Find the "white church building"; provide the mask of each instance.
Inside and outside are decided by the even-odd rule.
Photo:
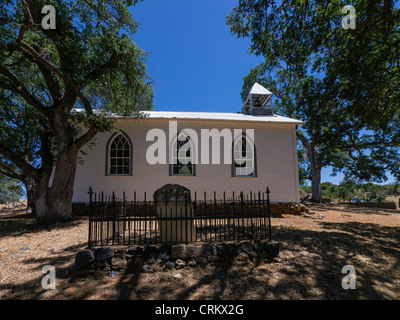
[[[86,147],[86,153],[77,169],[75,181],[73,202],[88,202],[88,191],[91,186],[94,192],[110,195],[113,191],[118,198],[125,192],[127,199],[131,200],[135,191],[138,200],[144,197],[145,191],[150,201],[154,191],[166,184],[180,184],[201,196],[205,192],[211,197],[215,194],[220,199],[223,194],[259,192],[264,192],[269,186],[272,202],[299,202],[299,186],[296,129],[303,122],[275,114],[268,104],[273,94],[257,83],[251,89],[243,108],[245,114],[209,112],[179,112],[145,111],[143,117],[136,117],[109,115],[116,118],[116,132],[102,133],[95,136],[95,146],[90,149]]]

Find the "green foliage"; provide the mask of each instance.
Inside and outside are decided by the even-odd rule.
[[[309,144],[318,147],[318,167],[332,166],[335,174],[340,171],[348,178],[353,177],[360,182],[367,181],[383,182],[387,179],[386,173],[390,172],[397,178],[400,174],[400,123],[399,119],[400,107],[400,61],[399,57],[400,43],[400,9],[394,5],[394,1],[361,0],[354,3],[356,14],[356,29],[342,29],[342,20],[344,16],[341,9],[349,3],[338,0],[313,1],[293,0],[276,1],[270,0],[242,0],[233,10],[226,20],[233,34],[251,39],[250,52],[265,58],[264,62],[251,70],[244,80],[242,99],[246,96],[252,84],[256,81],[265,86],[275,94],[274,107],[277,112],[304,121],[304,125],[298,130],[298,136],[308,140]]]
[[[152,109],[152,92],[145,64],[147,54],[132,41],[132,35],[137,31],[138,23],[133,20],[127,6],[138,1],[113,0],[103,1],[92,0],[54,1],[27,1],[33,15],[45,5],[54,5],[57,14],[55,30],[45,30],[38,26],[33,26],[26,30],[23,38],[24,46],[18,45],[22,26],[27,23],[26,14],[20,1],[12,1],[2,4],[0,11],[0,18],[3,22],[0,26],[0,54],[2,65],[19,77],[32,95],[47,107],[52,107],[57,98],[58,90],[65,91],[72,85],[81,87],[85,96],[77,99],[75,107],[85,107],[84,97],[89,100],[92,108],[100,108],[126,114],[130,114],[140,109]],[[56,81],[49,82],[48,75],[42,73],[44,67],[37,64],[26,53],[35,54],[31,49],[44,54],[48,61]],[[41,21],[41,14],[36,20]]]
[[[350,198],[352,194],[350,193],[352,192],[344,187],[339,187],[333,195],[334,198],[339,198],[343,200],[346,199]]]
[[[396,180],[396,182],[384,186],[385,193],[388,194],[395,196],[398,196],[400,193],[399,183]]]
[[[349,200],[352,198],[358,198],[359,200],[370,201],[384,201],[389,196],[395,196],[399,195],[398,183],[396,182],[390,184],[380,185],[372,183],[358,183],[354,180],[348,179],[349,180],[344,180],[338,185],[334,184],[330,182],[325,182],[321,184],[321,187],[323,198],[341,200]],[[302,186],[301,188],[304,192],[311,193],[312,191],[310,186]]]
[[[133,41],[132,36],[138,29],[138,24],[132,17],[128,7],[135,4],[137,0],[7,0],[0,3],[0,128],[2,132],[0,139],[0,173],[19,180],[32,187],[29,193],[35,199],[45,199],[45,205],[37,206],[36,215],[40,223],[48,225],[54,222],[68,220],[72,212],[73,185],[77,160],[84,145],[90,144],[97,133],[113,130],[114,122],[109,118],[110,112],[125,115],[139,115],[141,110],[148,110],[153,108],[153,91],[151,79],[147,76],[146,63],[147,54]],[[56,12],[56,29],[42,28],[42,8],[46,5],[52,5]],[[55,167],[51,187],[49,181],[53,167]]]
[[[19,1],[9,0],[0,3],[0,128],[2,132],[0,139],[0,172],[21,180],[28,176],[33,177],[48,172],[56,161],[60,152],[74,152],[88,142],[98,132],[110,131],[113,127],[113,122],[108,116],[110,112],[126,115],[138,115],[140,110],[148,110],[153,108],[153,91],[151,81],[147,74],[146,63],[147,54],[131,38],[138,28],[138,24],[131,16],[127,6],[136,4],[136,0],[95,0],[43,1],[33,0]],[[43,29],[41,25],[41,8],[45,5],[53,5],[56,11],[56,29]],[[84,124],[89,131],[82,130],[77,124]]]
[[[2,175],[0,175],[0,204],[15,202],[19,201],[23,195],[24,194],[23,189],[17,180],[13,179],[11,179]]]

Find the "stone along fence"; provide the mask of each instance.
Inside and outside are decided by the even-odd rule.
[[[238,265],[260,262],[265,259],[270,260],[279,255],[279,243],[271,240],[271,223],[269,189],[264,193],[251,193],[246,196],[242,193],[221,199],[217,200],[214,192],[214,199],[209,200],[204,192],[204,199],[199,200],[195,191],[193,200],[190,196],[190,190],[180,185],[167,185],[154,192],[153,201],[136,201],[136,194],[133,201],[128,202],[124,194],[122,199],[95,194],[90,189],[89,248],[78,252],[75,259],[75,268],[77,272],[109,272],[112,276],[123,270],[127,272],[149,272],[187,267],[203,266],[218,263],[234,263]],[[120,249],[121,245],[128,245],[134,245],[125,249]],[[301,212],[302,208],[296,208]]]
[[[75,273],[100,272],[105,272],[113,275],[124,270],[125,273],[135,273],[161,271],[172,269],[178,269],[186,267],[203,267],[209,264],[228,264],[245,265],[251,263],[258,263],[264,260],[271,260],[278,256],[279,252],[279,243],[275,241],[263,240],[258,241],[247,241],[239,243],[202,243],[184,244],[170,245],[166,244],[158,246],[136,246],[125,249],[117,249],[102,247],[87,249],[78,252],[75,259]]]

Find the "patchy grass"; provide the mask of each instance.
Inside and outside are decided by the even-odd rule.
[[[272,218],[273,238],[281,243],[281,253],[273,262],[256,265],[238,266],[234,264],[216,265],[152,273],[128,274],[121,272],[114,278],[98,274],[79,279],[70,277],[69,271],[73,265],[76,252],[87,247],[87,218],[81,218],[66,224],[60,224],[49,230],[39,227],[33,218],[22,211],[11,212],[5,211],[0,212],[0,299],[190,299],[194,300],[201,299],[341,299],[400,299],[400,211],[327,204],[310,206],[315,218],[287,215],[277,218]],[[45,265],[52,265],[56,268],[57,290],[45,290],[41,288],[42,269]],[[343,290],[340,281],[345,275],[341,271],[344,265],[353,265],[356,270],[356,290]],[[179,279],[173,277],[178,273],[183,276]]]

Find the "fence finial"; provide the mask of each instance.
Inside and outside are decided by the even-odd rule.
[[[183,191],[185,203],[187,202],[188,195],[188,191],[185,190],[184,193]]]
[[[91,186],[89,189],[88,195],[89,193],[89,202],[92,203],[92,197],[93,193],[92,188]]]

